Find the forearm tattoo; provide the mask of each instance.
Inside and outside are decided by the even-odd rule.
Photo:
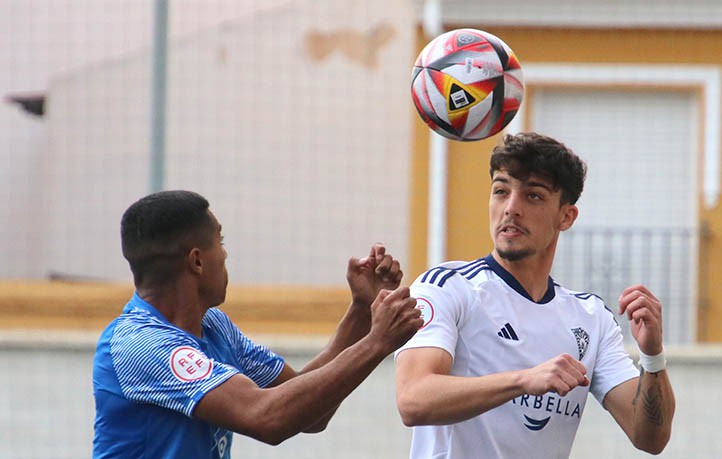
[[[658,384],[653,384],[644,391],[642,389],[642,380],[645,378],[654,377],[655,379],[659,376],[655,373],[646,373],[642,368],[640,375],[637,391],[632,404],[636,405],[637,401],[641,396],[644,413],[645,418],[651,423],[658,426],[664,425],[664,418],[662,408],[662,393]]]

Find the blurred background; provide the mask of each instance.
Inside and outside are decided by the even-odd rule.
[[[244,333],[286,355],[299,368],[324,345],[348,303],[344,272],[349,256],[364,256],[373,242],[383,241],[404,267],[406,285],[429,266],[444,260],[472,260],[486,255],[492,247],[488,229],[489,152],[501,136],[477,142],[450,142],[430,133],[411,105],[409,86],[413,59],[430,38],[460,26],[482,29],[501,37],[515,52],[522,65],[526,88],[522,109],[505,132],[534,130],[559,138],[588,162],[589,172],[576,225],[562,237],[552,276],[565,287],[599,294],[613,310],[624,286],[644,282],[662,299],[670,374],[678,400],[672,440],[661,457],[718,457],[722,442],[715,429],[722,424],[722,350],[722,209],[720,205],[720,136],[722,96],[722,3],[715,0],[505,1],[449,0],[0,0],[0,255],[0,367],[0,458],[73,458],[90,456],[94,413],[91,378],[92,356],[99,332],[120,311],[132,292],[131,275],[120,253],[119,220],[130,202],[159,189],[190,189],[205,195],[223,226],[231,285],[225,309]],[[395,411],[393,362],[388,360],[344,403],[326,433],[296,437],[276,448],[235,436],[233,457],[406,458],[410,435]],[[595,400],[589,400],[571,457],[641,457]]]

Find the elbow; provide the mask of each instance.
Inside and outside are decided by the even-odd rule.
[[[283,416],[279,416],[274,419],[268,419],[266,423],[258,425],[254,435],[252,435],[255,439],[273,446],[277,446],[292,437],[302,432],[311,434],[315,433],[319,433],[325,430],[329,423],[329,419],[322,420],[310,425],[304,427],[302,424],[292,424],[288,422],[288,419]]]
[[[254,435],[255,439],[272,446],[277,446],[286,440],[294,435],[279,431],[270,431],[266,432],[260,433],[258,435]]]
[[[277,431],[267,430],[263,430],[259,431],[254,435],[250,435],[254,438],[259,441],[272,446],[277,446],[290,437],[290,435],[285,435],[281,432]]]
[[[637,449],[641,450],[649,454],[654,455],[658,455],[662,453],[666,446],[666,442],[665,444],[657,445],[641,445],[637,446]]]
[[[254,430],[250,432],[244,432],[249,436],[268,445],[277,446],[286,440],[296,435],[300,431],[292,429],[281,419],[271,419],[267,418],[264,422],[256,424]],[[245,434],[241,431],[235,431],[238,433]]]
[[[418,402],[418,398],[411,396],[407,396],[399,395],[397,402],[397,408],[404,426],[411,427],[429,424],[429,414],[424,405]]]
[[[326,422],[319,422],[303,430],[304,433],[314,434],[316,433],[320,433],[326,430],[327,427],[329,422],[325,421]]]
[[[663,432],[652,437],[647,437],[643,439],[639,439],[634,442],[634,446],[638,449],[643,451],[652,455],[658,455],[662,453],[666,447],[671,437],[671,431],[668,429]]]

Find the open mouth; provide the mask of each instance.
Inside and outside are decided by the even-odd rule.
[[[523,229],[517,226],[513,225],[505,225],[500,228],[499,233],[503,235],[507,235],[510,236],[524,234],[525,232]]]

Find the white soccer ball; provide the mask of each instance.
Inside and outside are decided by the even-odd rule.
[[[480,30],[464,28],[450,31],[438,36],[426,45],[419,55],[414,65],[411,86],[413,102],[420,116],[432,130],[450,139],[468,141],[484,139],[501,131],[515,116],[523,99],[524,87],[521,65],[513,51],[500,39],[492,34]]]

